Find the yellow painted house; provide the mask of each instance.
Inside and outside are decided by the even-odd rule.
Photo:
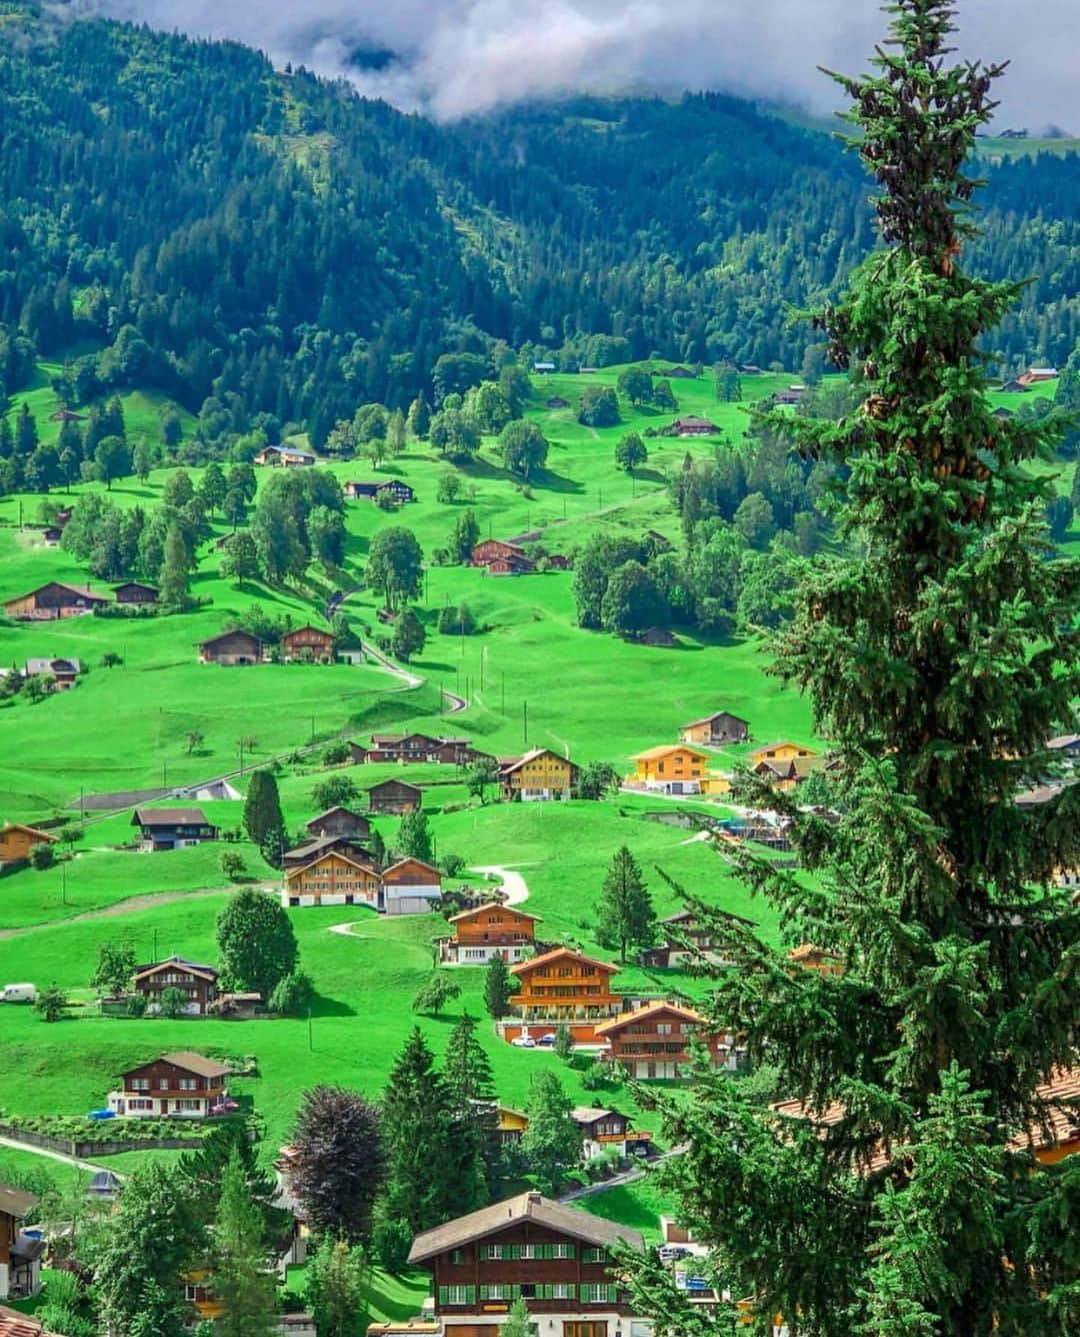
[[[523,801],[537,801],[570,798],[572,787],[577,778],[579,768],[567,758],[545,748],[536,748],[519,757],[502,759],[499,766],[499,778],[502,795],[507,799],[519,798]]]
[[[764,763],[789,763],[800,759],[817,757],[818,753],[814,749],[787,741],[780,741],[754,750],[751,754],[751,766],[756,767]]]
[[[702,792],[702,785],[706,778],[706,767],[709,757],[707,753],[684,744],[655,746],[634,756],[636,770],[630,781],[645,789],[672,794],[696,794]]]
[[[516,1143],[520,1141],[530,1123],[526,1113],[500,1104],[497,1108],[497,1130],[500,1141],[504,1143]]]

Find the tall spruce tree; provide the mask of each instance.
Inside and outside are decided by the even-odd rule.
[[[212,1233],[212,1290],[221,1310],[215,1321],[215,1331],[226,1337],[268,1337],[277,1330],[275,1289],[273,1275],[268,1266],[269,1258],[264,1242],[264,1221],[262,1211],[249,1192],[245,1168],[238,1149],[234,1147],[222,1174],[220,1195]]]
[[[243,824],[250,840],[258,846],[266,859],[276,866],[285,847],[285,829],[276,778],[271,771],[263,769],[254,772],[251,777],[243,811]]]
[[[618,948],[621,961],[625,963],[629,946],[643,947],[651,945],[654,939],[656,915],[638,863],[626,845],[617,850],[607,871],[597,911],[596,933],[598,941],[609,949]]]
[[[459,1136],[469,1145],[475,1166],[485,1185],[485,1196],[491,1197],[502,1175],[503,1161],[498,1133],[498,1118],[495,1091],[490,1063],[486,1052],[476,1038],[476,1019],[466,1011],[455,1025],[448,1041],[443,1063],[443,1073],[450,1091]]]
[[[838,80],[853,99],[858,151],[882,189],[875,206],[884,249],[861,267],[843,301],[815,315],[836,365],[849,369],[865,394],[859,410],[838,422],[799,417],[784,424],[801,454],[840,468],[834,518],[841,551],[802,566],[795,623],[780,639],[780,671],[810,695],[819,733],[830,738],[841,765],[839,821],[832,825],[772,794],[793,821],[792,840],[811,878],[794,878],[744,853],[740,862],[751,884],[773,904],[792,941],[808,937],[844,963],[837,976],[801,970],[749,929],[693,905],[735,967],[718,975],[711,1007],[718,1025],[745,1031],[752,1060],[774,1064],[791,1106],[763,1109],[724,1076],[702,1074],[694,1100],[664,1105],[668,1135],[688,1148],[668,1169],[686,1224],[713,1247],[716,1272],[735,1297],[751,1296],[757,1332],[779,1311],[801,1336],[1062,1333],[1080,1324],[1080,1158],[1038,1166],[1025,1133],[1052,1113],[1039,1084],[1077,1061],[1080,979],[1075,967],[1080,917],[1054,876],[1080,855],[1080,786],[1061,786],[1046,803],[1017,805],[1017,792],[1056,772],[1046,738],[1072,728],[1080,680],[1077,623],[1080,566],[1053,554],[1041,517],[1053,483],[1028,466],[1054,445],[1054,425],[1034,419],[996,420],[987,402],[979,342],[1017,298],[1017,286],[973,280],[959,266],[962,242],[974,232],[968,204],[978,183],[963,174],[978,128],[989,119],[997,67],[950,63],[948,0],[901,0],[890,6],[891,36],[867,77]],[[657,1272],[636,1267],[638,1303],[676,1329],[693,1330],[694,1321]],[[743,795],[766,801],[747,779]]]

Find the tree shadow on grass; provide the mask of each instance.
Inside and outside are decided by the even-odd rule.
[[[312,1019],[331,1017],[356,1016],[355,1009],[343,1001],[316,994],[311,1002],[311,1013]]]

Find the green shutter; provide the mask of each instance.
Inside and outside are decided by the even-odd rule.
[[[552,1259],[554,1255],[553,1252],[553,1245],[549,1243],[546,1243],[541,1246],[541,1257],[544,1259]]]
[[[617,1303],[617,1286],[614,1284],[609,1284],[607,1290],[607,1297],[609,1302],[613,1303]]]
[[[480,1285],[480,1300],[485,1302],[488,1298],[488,1285]]]
[[[568,1251],[566,1256],[572,1260],[575,1256],[575,1245],[571,1243],[567,1247]]]
[[[511,1299],[517,1300],[516,1299],[520,1298],[521,1292],[521,1285],[516,1283],[511,1286]]]
[[[473,1305],[476,1301],[476,1288],[474,1285],[466,1286],[466,1302]]]
[[[519,1260],[521,1255],[521,1246],[518,1244],[512,1244],[510,1247],[510,1256],[512,1260]]]
[[[444,1285],[439,1287],[439,1301],[440,1305],[446,1305],[448,1302],[448,1295],[449,1287]]]
[[[540,1287],[541,1293],[541,1299],[553,1299],[553,1286],[550,1284],[545,1284]]]
[[[579,1298],[582,1303],[588,1303],[588,1283],[581,1283],[579,1286]]]

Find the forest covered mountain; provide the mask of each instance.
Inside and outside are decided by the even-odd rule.
[[[790,325],[790,310],[833,292],[872,243],[865,178],[832,138],[719,94],[679,101],[581,99],[440,127],[299,71],[279,73],[257,52],[101,21],[64,22],[35,4],[0,2],[0,391],[17,389],[33,358],[96,349],[72,362],[69,393],[74,403],[133,384],[160,386],[197,414],[207,401],[238,432],[262,414],[305,424],[319,446],[334,423],[370,400],[401,408],[430,382],[434,361],[447,351],[489,354],[501,340],[525,357],[601,365],[657,355],[692,363],[731,360],[797,368],[813,333]],[[1032,361],[1062,363],[1080,338],[1080,161],[1074,156],[1013,160],[989,168],[976,268],[993,276],[1037,276],[989,349],[1005,371]]]

